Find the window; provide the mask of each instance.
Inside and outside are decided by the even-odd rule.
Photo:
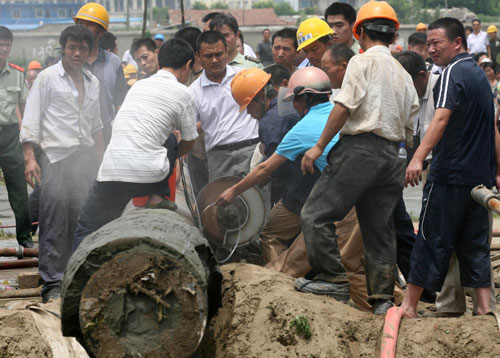
[[[65,18],[66,16],[66,10],[64,9],[59,8],[57,12],[57,17],[60,18]]]
[[[12,19],[20,19],[21,17],[21,10],[19,9],[13,9],[12,12]]]
[[[35,11],[35,18],[43,18],[44,11],[42,11],[44,10],[40,8],[36,8]]]
[[[51,16],[50,9],[47,8],[45,11],[45,18],[50,18]]]

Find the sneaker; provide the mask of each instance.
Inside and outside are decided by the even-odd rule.
[[[54,299],[60,298],[60,288],[61,287],[57,286],[50,289],[44,293],[42,293],[42,303],[46,303]]]
[[[464,315],[464,312],[434,312],[427,310],[428,311],[424,311],[421,315],[423,317],[442,318],[450,318],[459,317]]]
[[[305,278],[299,278],[295,280],[295,284],[294,286],[296,290],[307,293],[312,293],[318,295],[324,295],[329,296],[341,302],[345,303],[349,300],[350,296],[349,282],[343,283],[333,283],[325,281],[319,280],[309,280]]]
[[[385,315],[388,309],[394,306],[393,302],[390,300],[388,300],[376,299],[373,306],[373,313],[376,315]]]

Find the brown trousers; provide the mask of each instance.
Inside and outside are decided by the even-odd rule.
[[[260,239],[264,258],[268,263],[265,267],[297,277],[301,277],[307,274],[311,269],[308,259],[304,237],[301,232],[295,240],[297,228],[300,232],[300,216],[288,211],[280,201],[273,209],[265,226],[262,231]],[[363,310],[372,310],[367,301],[368,296],[366,285],[366,278],[364,268],[364,250],[362,237],[355,209],[353,207],[343,220],[335,223],[337,231],[342,263],[345,268],[350,284],[350,290],[351,298],[358,307]],[[398,304],[403,300],[404,292],[400,286],[396,283],[394,291],[395,302]],[[293,239],[292,245],[288,246]]]

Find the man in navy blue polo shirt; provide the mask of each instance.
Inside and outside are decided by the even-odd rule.
[[[478,299],[477,314],[486,314],[491,311],[489,299],[490,282],[489,229],[488,211],[471,199],[470,190],[479,183],[490,187],[500,182],[499,163],[500,153],[495,151],[495,138],[494,111],[491,91],[485,75],[466,51],[466,39],[463,24],[452,18],[441,18],[430,25],[428,36],[429,52],[435,64],[445,68],[434,89],[434,95],[436,111],[428,130],[406,171],[406,184],[416,185],[422,178],[422,168],[424,160],[433,149],[433,159],[429,175],[424,189],[419,232],[411,257],[408,289],[401,307],[406,317],[416,318],[416,307],[423,288],[440,291],[447,272],[451,254],[455,249],[460,265],[461,286],[474,288]]]

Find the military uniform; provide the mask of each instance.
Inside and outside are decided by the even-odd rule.
[[[257,59],[249,56],[245,56],[238,52],[236,56],[233,60],[229,62],[229,65],[234,67],[247,69],[248,68],[258,68],[262,69],[263,67],[262,62]]]
[[[16,235],[19,244],[25,246],[32,246],[31,231],[31,220],[29,210],[27,187],[24,174],[24,158],[22,146],[19,140],[19,125],[16,110],[18,104],[25,104],[27,95],[27,88],[24,81],[24,69],[14,64],[6,62],[4,68],[0,70],[0,166],[3,172],[8,193],[9,202],[14,213],[16,221]]]

